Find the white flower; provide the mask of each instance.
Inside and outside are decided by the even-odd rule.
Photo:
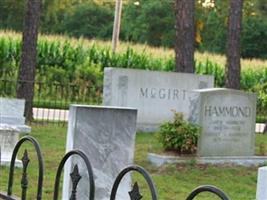
[[[214,0],[204,0],[203,4],[202,2],[202,7],[207,8],[214,8],[215,7],[215,3]]]
[[[139,6],[140,4],[140,2],[139,1],[135,1],[134,4],[134,5]]]

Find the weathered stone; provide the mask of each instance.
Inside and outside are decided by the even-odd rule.
[[[92,106],[73,105],[70,107],[68,128],[67,145],[66,150],[79,149],[83,151],[88,157],[92,165],[95,177],[96,193],[96,199],[101,200],[106,200],[110,198],[111,189],[116,177],[121,170],[127,166],[133,163],[135,137],[136,129],[136,121],[137,109],[108,107]],[[68,162],[65,168],[64,173],[63,199],[69,199],[71,188],[70,177],[69,175],[73,167],[75,162],[79,163],[80,172],[82,176],[81,182],[78,185],[78,199],[88,199],[89,192],[88,189],[88,176],[85,170],[85,165],[80,160],[75,158]],[[130,191],[130,177],[127,177],[122,184],[117,199],[129,199],[128,191]]]
[[[148,131],[153,131],[159,127],[162,123],[173,119],[173,111],[182,112],[185,118],[187,118],[189,114],[189,91],[193,89],[212,88],[214,79],[213,76],[198,75],[186,73],[162,72],[140,70],[112,68],[105,68],[104,75],[104,81],[103,104],[109,106],[116,106],[133,107],[138,109],[137,125],[139,130]]]
[[[16,130],[17,128],[19,132],[25,133],[29,133],[31,130],[31,128],[29,126],[25,125],[25,119],[24,115],[25,101],[24,99],[14,99],[4,98],[0,98],[0,124],[2,124],[16,126]]]
[[[149,162],[154,165],[158,167],[159,167],[165,164],[176,163],[192,163],[201,164],[222,165],[230,165],[245,166],[249,167],[253,166],[257,166],[265,164],[267,160],[267,156],[215,156],[201,157],[192,155],[192,156],[186,155],[188,156],[174,156],[151,153],[148,153],[147,157]]]
[[[11,157],[13,150],[15,146],[18,141],[20,132],[21,133],[28,133],[32,130],[29,126],[25,125],[24,110],[25,104],[25,100],[21,99],[0,98],[0,133],[1,161],[1,165],[9,165],[11,161]],[[16,166],[21,167],[21,161],[17,160],[16,161]]]
[[[24,114],[25,100],[23,99],[18,99],[0,98],[0,111],[1,116],[11,116],[15,118],[22,118]]]
[[[12,154],[15,146],[18,141],[19,137],[19,130],[14,126],[0,124],[0,136],[1,162],[0,160],[1,165],[4,165],[9,166],[11,161]],[[22,165],[21,161],[17,160],[15,162],[15,166],[20,167],[22,167]]]
[[[256,95],[252,93],[248,93],[237,90],[215,88],[213,89],[209,89],[197,90],[192,94],[190,99],[191,107],[191,117],[189,118],[191,122],[198,123],[201,127],[201,133],[198,144],[198,154],[201,156],[253,156],[254,154],[255,138],[256,104]]]

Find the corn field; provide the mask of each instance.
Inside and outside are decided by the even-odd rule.
[[[40,36],[38,43],[38,59],[36,81],[63,85],[68,84],[79,85],[79,89],[89,87],[96,93],[97,99],[100,95],[103,82],[103,69],[107,67],[132,68],[139,69],[165,71],[173,71],[175,67],[174,54],[172,49],[154,48],[143,45],[139,45],[127,43],[122,43],[116,54],[112,54],[109,42],[93,40],[76,39],[60,36]],[[258,94],[258,108],[264,111],[267,111],[267,61],[257,60],[242,60],[241,81],[241,86],[243,90],[255,92]],[[17,33],[2,31],[0,34],[0,78],[5,80],[10,79],[14,79],[17,75],[20,60],[21,44],[21,35]],[[201,74],[206,74],[215,75],[215,87],[224,87],[224,72],[225,56],[197,52],[195,56],[196,69],[196,73]],[[46,96],[50,95],[52,100],[53,93],[49,94],[42,94]],[[82,93],[82,90],[76,93]]]

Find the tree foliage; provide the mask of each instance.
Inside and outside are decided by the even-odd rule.
[[[113,18],[115,1],[105,0],[43,0],[43,12],[41,18],[41,32],[48,33],[66,34],[77,37],[84,36],[84,37],[111,38],[112,34]],[[175,31],[174,0],[123,0],[123,6],[122,21],[120,39],[127,41],[146,43],[150,45],[157,46],[174,47]],[[215,0],[214,6],[208,6],[204,7],[203,4],[206,0],[199,0],[194,2],[196,9],[195,13],[196,41],[195,46],[201,51],[207,51],[221,53],[225,52],[228,12],[228,1],[224,0]],[[266,0],[244,0],[243,17],[243,27],[242,37],[247,38],[242,41],[242,57],[253,57],[266,58],[267,47],[264,43],[259,41],[267,41],[267,37],[265,32],[265,22],[267,18]],[[18,31],[22,31],[23,20],[23,13],[25,0],[5,0],[0,2],[0,29],[12,29]],[[256,41],[260,50],[255,49],[253,41]]]
[[[174,2],[170,1],[148,0],[140,3],[140,5],[136,5],[132,3],[125,5],[124,11],[124,15],[122,17],[122,36],[125,40],[129,40],[137,42],[147,43],[156,46],[161,46],[159,45],[168,46],[174,46],[175,28],[174,30],[175,23],[174,6]]]

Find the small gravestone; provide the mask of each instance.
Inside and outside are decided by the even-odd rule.
[[[88,106],[78,105],[71,105],[69,115],[67,142],[66,150],[79,149],[83,151],[87,156],[91,163],[95,177],[96,193],[95,199],[102,200],[106,200],[110,198],[111,189],[116,177],[123,168],[133,163],[136,128],[136,121],[137,111],[136,109],[112,107]],[[75,162],[79,163],[79,167],[82,166],[80,172],[82,175],[81,183],[78,184],[78,191],[77,193],[78,199],[88,199],[89,192],[88,189],[88,176],[86,172],[85,167],[81,161],[75,158],[69,162],[68,161],[64,171],[63,196],[64,200],[70,198],[71,184],[69,175]],[[128,200],[129,198],[128,191],[130,191],[130,176],[123,181],[118,194],[118,199]]]
[[[255,136],[256,106],[256,94],[244,92],[238,90],[226,89],[219,89],[215,88],[213,89],[208,89],[198,90],[193,93],[190,100],[191,106],[191,114],[190,121],[197,123],[201,126],[201,133],[198,144],[198,154],[201,156],[254,156]]]
[[[1,165],[9,165],[11,161],[11,158],[13,150],[15,146],[18,141],[20,132],[21,133],[28,133],[32,130],[29,126],[25,125],[24,110],[25,104],[25,100],[21,99],[0,98],[0,137],[1,159]],[[17,160],[16,161],[15,165],[19,167],[21,167],[22,166],[21,161]]]
[[[189,115],[189,92],[193,89],[213,88],[214,76],[198,75],[186,73],[164,72],[150,71],[130,69],[110,68],[104,68],[104,81],[103,104],[107,106],[114,106],[133,107],[138,109],[137,124],[139,130],[146,131],[154,131],[164,122],[169,121],[173,119],[173,111],[182,112],[186,119]]]
[[[17,128],[19,132],[25,133],[29,133],[31,130],[31,128],[29,126],[25,125],[25,119],[24,114],[25,104],[25,100],[23,99],[14,99],[4,98],[0,98],[0,124],[10,125]]]
[[[13,152],[15,146],[19,139],[19,130],[15,127],[3,125],[0,124],[0,139],[1,159],[0,164],[6,166],[7,166],[10,164],[12,156],[12,152]],[[16,159],[15,162],[15,166],[20,167],[22,167],[22,165],[21,161]]]

